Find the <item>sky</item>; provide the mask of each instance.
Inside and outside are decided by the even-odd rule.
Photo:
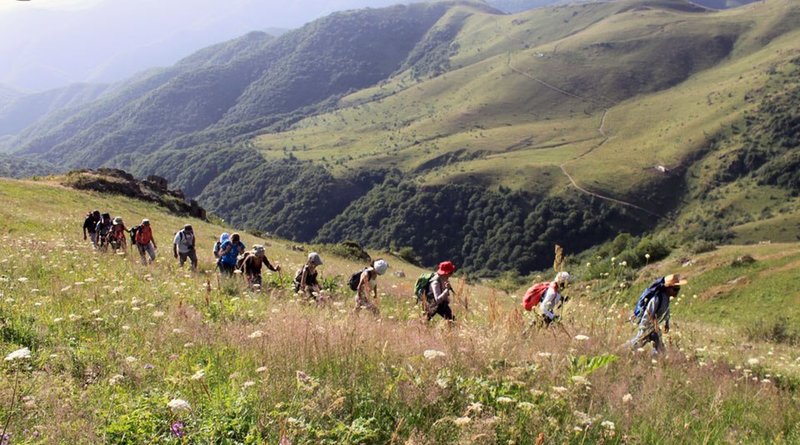
[[[156,66],[167,66],[203,47],[237,37],[253,30],[286,29],[294,28],[335,11],[404,3],[409,0],[112,0],[0,0],[0,84],[24,92],[37,92],[79,82],[94,82],[107,83],[121,80],[137,72]]]

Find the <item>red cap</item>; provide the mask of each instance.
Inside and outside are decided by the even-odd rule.
[[[456,266],[450,261],[443,261],[445,262],[441,262],[438,266],[437,274],[442,275],[449,275],[455,272],[456,268]]]

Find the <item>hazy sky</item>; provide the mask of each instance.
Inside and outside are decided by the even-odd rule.
[[[335,11],[368,7],[377,7],[410,2],[405,0],[121,0],[0,0],[0,83],[23,91],[39,91],[78,82],[107,82],[120,80],[134,73],[150,67],[169,65],[200,48],[239,36],[251,31],[272,28],[294,28]]]

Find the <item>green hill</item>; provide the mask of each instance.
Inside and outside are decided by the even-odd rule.
[[[682,0],[629,0],[556,6],[506,16],[482,3],[443,2],[336,14],[274,39],[258,33],[202,51],[171,68],[140,76],[70,118],[59,115],[28,128],[16,142],[23,152],[72,166],[113,165],[143,176],[154,173],[167,178],[230,222],[296,240],[328,242],[351,238],[373,247],[409,248],[429,264],[445,257],[457,259],[465,269],[483,274],[509,269],[524,274],[549,266],[548,247],[557,242],[575,253],[613,238],[618,232],[663,233],[676,245],[695,239],[757,241],[780,229],[778,240],[790,240],[798,217],[797,182],[793,175],[797,144],[792,128],[797,117],[796,85],[800,7],[790,0],[761,2],[723,11],[711,11]],[[766,204],[785,199],[778,210]]]
[[[4,432],[14,444],[63,443],[83,444],[184,443],[400,443],[439,444],[553,441],[559,443],[796,443],[800,438],[797,391],[796,309],[785,312],[789,325],[769,324],[762,303],[790,304],[797,287],[790,287],[800,252],[797,244],[726,248],[695,256],[680,272],[689,274],[690,283],[673,303],[673,327],[668,339],[669,355],[653,362],[646,352],[629,352],[620,345],[634,333],[626,321],[631,301],[616,294],[621,280],[632,296],[651,277],[680,268],[679,255],[637,271],[605,260],[611,275],[589,281],[579,265],[569,265],[576,279],[563,312],[563,328],[519,334],[534,314],[521,313],[519,298],[454,278],[457,325],[423,324],[410,296],[414,279],[421,271],[390,256],[390,273],[378,280],[381,317],[352,314],[352,294],[340,286],[359,265],[322,246],[322,275],[331,300],[325,305],[308,304],[291,293],[286,274],[300,265],[306,253],[291,249],[287,241],[243,235],[245,243],[266,242],[269,258],[283,266],[283,274],[267,273],[263,292],[248,292],[239,278],[221,283],[211,271],[210,249],[217,233],[235,229],[170,215],[155,204],[60,187],[55,178],[44,182],[0,180],[0,239],[0,353],[6,358],[0,368],[0,410]],[[107,209],[130,224],[146,216],[152,221],[161,256],[149,268],[139,264],[135,254],[99,254],[81,239],[80,224],[86,209]],[[168,253],[171,234],[189,220],[197,230],[201,273],[180,271]],[[731,259],[746,253],[756,260],[731,266]],[[30,358],[9,360],[20,348],[29,348]],[[751,322],[764,318],[761,328]],[[402,269],[408,277],[393,276]]]

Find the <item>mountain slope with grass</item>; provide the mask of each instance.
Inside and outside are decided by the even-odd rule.
[[[466,270],[483,275],[511,270],[523,274],[549,266],[548,247],[556,241],[574,253],[610,240],[619,232],[663,234],[679,245],[698,237],[711,241],[791,240],[798,213],[797,182],[792,174],[798,144],[791,129],[797,117],[796,87],[800,6],[790,0],[772,0],[716,12],[683,0],[626,0],[554,6],[507,16],[481,3],[450,2],[338,13],[272,40],[258,33],[201,52],[172,67],[135,79],[70,118],[48,120],[26,130],[17,141],[22,152],[74,166],[108,165],[124,168],[139,176],[162,175],[228,221],[298,241],[333,242],[351,238],[375,248],[403,249],[431,265],[442,258],[456,259]],[[764,201],[787,200],[776,211]],[[747,139],[736,133],[748,127]],[[783,84],[789,93],[776,94]],[[766,235],[775,228],[781,236]]]
[[[605,260],[611,275],[593,280],[576,265],[570,264],[575,280],[559,326],[520,334],[534,314],[522,313],[518,298],[453,277],[456,296],[452,302],[458,321],[454,326],[422,323],[410,295],[414,278],[421,271],[389,256],[390,272],[378,280],[381,315],[352,314],[352,293],[340,286],[362,264],[338,256],[330,247],[318,246],[325,262],[321,273],[330,300],[324,304],[308,304],[290,292],[288,278],[305,256],[277,238],[260,239],[244,233],[244,243],[267,242],[267,256],[284,267],[281,274],[266,273],[264,290],[250,293],[239,279],[219,281],[211,270],[210,249],[217,233],[235,229],[177,217],[152,204],[112,195],[64,189],[53,181],[1,181],[0,306],[0,407],[5,439],[16,444],[55,443],[191,443],[198,442],[383,443],[452,444],[477,441],[531,443],[694,443],[698,442],[793,443],[800,439],[797,399],[798,352],[773,337],[740,341],[714,311],[752,301],[750,285],[776,284],[766,291],[778,293],[799,252],[797,244],[728,248],[695,256],[684,270],[691,278],[675,305],[668,356],[652,361],[647,352],[628,352],[621,344],[634,333],[626,320],[629,304],[617,295],[618,305],[605,302],[621,278],[642,274],[635,287],[657,274],[680,267],[675,256],[637,272]],[[97,253],[82,239],[79,228],[86,209],[106,209],[130,222],[149,217],[161,254],[153,266],[141,266],[133,254]],[[173,232],[189,221],[197,230],[201,273],[180,270],[167,252]],[[732,266],[730,260],[744,252],[756,260]],[[755,311],[736,311],[743,317],[759,317]],[[697,416],[697,407],[711,407],[705,416]]]

